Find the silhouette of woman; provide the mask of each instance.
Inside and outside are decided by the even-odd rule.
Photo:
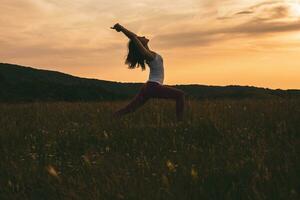
[[[145,62],[149,66],[150,70],[149,78],[147,82],[142,86],[139,92],[131,101],[128,105],[115,112],[113,116],[117,118],[134,111],[145,103],[148,99],[153,98],[158,98],[171,99],[176,100],[176,114],[178,122],[183,120],[184,100],[184,92],[178,89],[163,85],[164,77],[164,71],[163,58],[159,54],[155,52],[150,50],[148,46],[149,39],[145,37],[138,36],[134,33],[128,30],[122,26],[118,23],[111,28],[123,33],[129,38],[128,49],[128,54],[125,62],[131,70],[140,66],[145,71]]]

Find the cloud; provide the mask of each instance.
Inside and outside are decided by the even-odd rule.
[[[300,31],[300,27],[299,18],[295,20],[285,20],[291,16],[290,9],[290,5],[277,1],[273,1],[271,2],[267,2],[261,3],[251,6],[244,10],[239,11],[234,14],[229,16],[225,16],[219,19],[225,20],[226,18],[227,21],[226,27],[214,28],[210,30],[197,30],[177,32],[176,33],[162,34],[155,37],[158,46],[163,49],[172,48],[191,47],[206,46],[232,39],[238,36],[242,36],[246,38],[261,36],[268,34],[277,34],[287,32]],[[227,25],[231,22],[227,20],[236,21],[236,17],[241,15],[245,15],[250,16],[243,21],[234,25]]]
[[[300,29],[300,23],[296,22],[290,22],[292,23],[286,22],[266,22],[259,20],[255,20],[248,22],[235,27],[222,30],[221,31],[221,32],[228,33],[241,33],[250,35],[253,34],[259,34],[278,33],[282,32],[299,31]]]
[[[221,42],[230,39],[234,39],[236,34],[237,35],[243,34],[246,37],[250,37],[256,35],[262,35],[276,33],[296,31],[300,31],[300,23],[296,22],[265,22],[265,20],[255,19],[257,20],[252,20],[239,25],[233,27],[217,29],[209,31],[199,31],[185,32],[181,32],[170,34],[160,35],[155,38],[158,42],[157,45],[161,48],[187,47],[193,47],[203,45],[207,46],[211,44]]]
[[[292,11],[294,6],[299,6],[299,3],[282,1],[268,1],[249,6],[247,7],[235,12],[234,14],[230,13],[226,15],[219,17],[218,19],[222,20],[223,19],[233,19],[239,17],[240,15],[244,15],[246,16],[250,15],[258,18],[262,18],[271,20],[278,19],[294,17],[299,17],[297,16],[293,16],[294,14]]]
[[[246,10],[245,11],[241,11],[235,14],[236,15],[240,15],[249,14],[253,14],[254,12],[255,11]]]
[[[288,17],[290,13],[289,11],[289,7],[285,5],[278,5],[280,6],[276,6],[269,9],[269,18],[271,19],[275,19],[284,18]]]

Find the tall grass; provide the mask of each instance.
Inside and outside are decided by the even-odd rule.
[[[125,102],[72,103],[59,102],[55,103],[0,104],[0,199],[152,199],[299,199],[300,177],[299,147],[300,143],[300,100],[221,100],[201,101],[187,100],[184,123],[177,124],[175,120],[175,103],[167,100],[152,100],[137,111],[119,120],[111,119],[111,113],[127,103]]]

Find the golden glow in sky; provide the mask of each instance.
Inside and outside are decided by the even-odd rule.
[[[118,22],[139,35],[143,35],[150,39],[149,47],[163,56],[165,67],[165,84],[184,84],[193,83],[211,85],[249,85],[274,88],[300,88],[300,0],[152,0],[116,0],[112,1],[92,0],[0,0],[0,62],[5,62],[64,72],[77,76],[124,82],[145,82],[148,77],[148,69],[142,72],[140,69],[130,70],[124,64],[128,40],[125,36],[110,29],[111,26]]]

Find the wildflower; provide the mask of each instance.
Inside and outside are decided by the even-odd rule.
[[[58,177],[58,173],[52,165],[48,165],[50,166],[46,166],[48,167],[46,168],[49,174],[52,176],[57,178]]]
[[[82,158],[85,162],[86,163],[89,165],[90,165],[90,161],[88,157],[89,156],[83,155],[82,154]]]
[[[8,182],[8,184],[11,188],[13,184],[12,183],[10,179]]]
[[[167,160],[166,165],[169,170],[169,171],[174,172],[176,171],[176,166],[169,160]]]
[[[105,129],[103,132],[105,138],[108,139],[109,137],[108,133],[107,133]]]
[[[191,176],[193,180],[194,178],[194,180],[198,179],[198,173],[197,169],[193,166],[191,169]]]

